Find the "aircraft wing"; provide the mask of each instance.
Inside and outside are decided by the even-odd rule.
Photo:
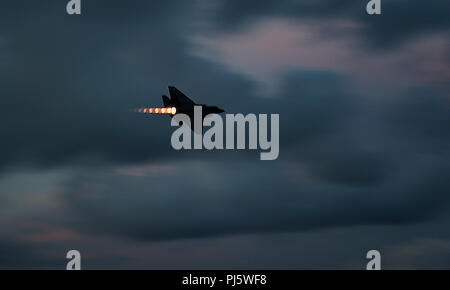
[[[171,86],[169,86],[169,90],[172,101],[176,104],[182,106],[192,106],[196,104],[175,87]]]

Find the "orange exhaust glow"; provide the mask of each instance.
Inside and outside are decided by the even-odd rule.
[[[135,112],[147,114],[168,114],[175,115],[177,111],[176,107],[166,107],[164,108],[141,108],[134,110]]]

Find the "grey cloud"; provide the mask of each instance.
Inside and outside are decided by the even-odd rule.
[[[304,231],[331,227],[374,224],[401,224],[427,220],[436,217],[448,207],[448,191],[450,185],[445,176],[449,165],[444,163],[431,163],[423,160],[414,162],[381,185],[361,187],[335,185],[312,181],[305,175],[299,174],[296,167],[284,167],[280,164],[262,165],[255,163],[233,163],[218,166],[211,163],[176,163],[177,171],[165,176],[129,176],[108,172],[92,173],[80,176],[72,182],[66,195],[67,203],[73,207],[74,215],[80,218],[75,224],[80,230],[97,231],[145,240],[160,240],[228,235],[232,234]]]
[[[408,1],[411,11],[398,4],[385,3],[383,17],[370,18],[362,13],[362,2],[348,1],[299,2],[293,6],[273,1],[228,1],[211,12],[213,28],[193,25],[196,6],[179,1],[88,1],[82,18],[66,16],[62,2],[8,1],[0,12],[0,60],[7,58],[0,65],[0,129],[2,133],[0,168],[5,171],[14,166],[80,168],[81,173],[68,184],[63,200],[69,211],[40,218],[51,220],[51,225],[74,227],[84,233],[131,238],[145,242],[258,233],[303,232],[341,227],[376,225],[407,225],[438,219],[448,208],[449,138],[449,102],[444,93],[429,87],[415,88],[383,98],[353,91],[348,78],[338,72],[306,70],[291,71],[284,76],[278,98],[266,99],[255,94],[256,84],[241,75],[228,72],[222,67],[189,55],[187,36],[198,29],[238,29],[261,17],[284,17],[325,20],[332,15],[361,22],[364,26],[359,35],[384,48],[398,44],[422,33],[438,33],[448,28],[448,7],[437,1]],[[167,119],[128,114],[127,109],[149,105],[158,105],[167,85],[176,85],[199,102],[218,105],[230,112],[281,113],[280,159],[271,163],[261,163],[257,152],[175,152],[169,145],[171,129]],[[140,163],[173,165],[174,172],[139,177],[107,171],[114,167]],[[15,259],[9,254],[23,250],[15,241],[4,241],[0,247],[4,263]],[[0,193],[9,201],[18,198],[9,191]],[[19,258],[17,264],[25,265],[27,259]],[[399,14],[404,22],[396,26]]]
[[[176,84],[182,87],[203,87],[206,83],[210,92],[219,87],[242,88],[245,82],[206,63],[196,62],[184,54],[183,28],[188,20],[173,19],[188,10],[177,4],[172,10],[166,2],[149,5],[147,1],[133,3],[108,1],[108,5],[86,5],[87,15],[82,18],[72,18],[62,13],[54,13],[59,6],[52,5],[32,6],[37,10],[33,13],[17,4],[7,5],[3,13],[8,14],[13,12],[22,17],[29,16],[30,20],[19,25],[3,26],[0,33],[7,41],[7,50],[11,52],[11,65],[1,71],[1,92],[4,97],[1,101],[1,123],[4,140],[0,157],[2,167],[20,164],[31,166],[53,166],[64,163],[135,162],[167,157],[171,151],[168,145],[170,125],[167,119],[136,116],[127,112],[130,108],[161,104],[160,94],[166,93],[168,84]],[[39,21],[39,11],[49,13],[48,21]],[[137,21],[116,20],[121,15],[120,11]],[[7,23],[11,22],[10,16],[2,19]],[[223,92],[220,96],[231,95]]]
[[[337,73],[307,71],[290,73],[286,78],[278,100],[256,98],[254,91],[256,84],[239,75],[227,72],[220,66],[188,55],[186,51],[187,42],[186,37],[194,28],[192,24],[195,6],[174,2],[157,2],[139,1],[131,3],[118,1],[87,3],[82,18],[70,17],[59,11],[61,5],[49,2],[42,5],[32,4],[33,11],[26,9],[18,1],[4,6],[0,35],[6,40],[4,47],[10,54],[10,65],[1,70],[2,113],[0,118],[4,140],[0,157],[2,168],[18,164],[41,167],[72,163],[91,164],[132,163],[181,157],[168,146],[170,127],[168,120],[133,115],[126,112],[129,108],[160,104],[160,95],[166,92],[166,85],[174,84],[200,102],[220,105],[230,112],[280,112],[283,124],[296,124],[296,130],[282,128],[282,146],[294,149],[294,144],[312,144],[329,141],[326,136],[332,135],[332,139],[349,137],[336,134],[359,113],[354,109],[360,102],[351,94]],[[218,13],[225,16],[237,12],[237,18],[250,17],[254,12],[267,13],[274,4],[280,12],[303,11],[317,17],[321,13],[344,13],[352,3],[348,2],[320,2],[318,11],[314,3],[301,4],[296,10],[274,2],[262,2],[256,5],[241,1],[222,5]],[[359,183],[374,182],[382,178],[381,173],[388,165],[377,157],[379,153],[357,150],[349,156],[379,164],[364,173]],[[344,144],[327,157],[339,164],[348,158],[335,155],[345,148]],[[318,164],[319,174],[331,179],[327,164]],[[14,24],[14,17],[29,17],[30,21]],[[347,175],[357,175],[358,171],[353,171],[340,179],[359,179]],[[47,21],[40,20],[38,12],[49,14]],[[190,152],[182,155],[197,158],[199,154]],[[304,148],[315,156],[312,149]]]
[[[366,5],[369,1],[344,1],[340,0],[312,1],[291,1],[287,2],[273,1],[247,1],[229,0],[220,2],[212,16],[219,29],[237,29],[258,20],[269,17],[286,17],[300,21],[314,19],[324,21],[331,19],[337,19],[354,21],[361,24],[360,36],[362,45],[367,48],[391,48],[412,38],[420,36],[426,33],[448,32],[450,23],[448,16],[450,8],[446,0],[434,0],[425,2],[417,0],[385,1],[382,5],[382,16],[370,16],[366,14]],[[367,41],[371,45],[366,45]]]
[[[0,270],[13,270],[48,269],[62,269],[65,267],[62,267],[64,261],[65,260],[61,259],[61,266],[58,266],[57,260],[48,257],[38,250],[38,247],[30,248],[29,245],[25,244],[3,237],[1,238],[0,245]],[[42,247],[39,249],[42,250]]]

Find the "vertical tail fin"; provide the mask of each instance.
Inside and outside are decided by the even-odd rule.
[[[164,107],[172,107],[173,105],[171,100],[165,95],[162,96]]]

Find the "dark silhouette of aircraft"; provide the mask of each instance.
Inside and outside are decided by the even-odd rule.
[[[189,116],[191,120],[192,125],[194,118],[194,106],[202,106],[202,119],[209,114],[219,114],[225,111],[216,106],[208,106],[204,104],[197,104],[195,103],[175,87],[173,86],[168,86],[169,90],[171,98],[170,98],[165,95],[162,96],[164,107],[169,108],[172,112],[171,116],[181,113],[185,114]],[[175,108],[175,110],[172,109]]]

